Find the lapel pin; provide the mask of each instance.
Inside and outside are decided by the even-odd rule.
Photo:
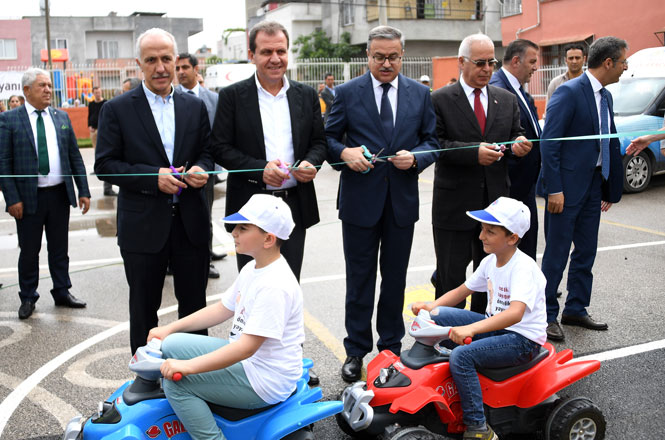
[[[498,106],[498,101],[496,100],[494,100],[494,104],[497,104]]]
[[[69,127],[65,124],[64,123],[61,127],[61,129],[65,130],[66,129]]]

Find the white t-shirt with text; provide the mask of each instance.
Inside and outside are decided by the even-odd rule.
[[[501,267],[496,267],[496,256],[491,254],[484,258],[475,272],[465,283],[466,287],[474,291],[487,291],[488,301],[486,312],[487,317],[495,315],[507,309],[512,301],[519,301],[525,304],[526,308],[522,320],[506,329],[517,333],[541,345],[545,344],[547,337],[546,332],[547,322],[545,293],[546,279],[535,261],[517,248],[515,253],[508,263]]]
[[[302,290],[283,256],[261,269],[256,269],[254,259],[244,266],[233,285],[222,296],[222,305],[234,313],[229,339],[232,344],[244,333],[267,338],[260,348],[250,357],[242,361],[242,365],[252,388],[260,398],[270,405],[286,400],[294,390],[296,382],[302,375],[302,344],[305,338],[304,330]]]

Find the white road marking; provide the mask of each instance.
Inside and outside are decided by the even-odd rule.
[[[576,361],[587,360],[598,360],[602,362],[630,356],[650,351],[659,350],[665,348],[665,339],[662,340],[654,341],[642,344],[620,348],[603,352],[588,355],[573,359]]]
[[[6,327],[11,328],[12,332],[8,337],[4,338],[0,341],[0,348],[16,343],[20,341],[26,337],[31,333],[31,326],[23,322],[14,320],[12,321],[0,321],[0,327]],[[16,315],[12,313],[12,317],[15,319]]]
[[[71,383],[78,386],[92,388],[106,388],[114,390],[118,388],[134,376],[128,376],[127,378],[115,380],[109,379],[104,379],[91,376],[86,370],[88,365],[101,359],[118,355],[124,355],[126,358],[129,354],[127,347],[122,347],[95,353],[85,356],[71,364],[63,376],[66,379]]]

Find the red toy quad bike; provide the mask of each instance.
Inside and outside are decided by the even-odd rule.
[[[449,350],[438,345],[440,341],[447,340],[450,327],[437,326],[431,319],[427,311],[422,310],[411,325],[409,332],[416,340],[412,348],[403,352],[400,357],[387,350],[380,353],[367,366],[367,382],[357,382],[345,389],[342,394],[344,409],[336,418],[344,433],[356,438],[380,438],[386,440],[432,440],[441,436],[460,439],[465,429],[458,392],[449,369]],[[541,436],[546,440],[600,440],[604,438],[606,423],[601,411],[589,399],[582,397],[563,399],[555,393],[599,369],[601,363],[595,360],[570,362],[573,356],[570,348],[557,353],[551,344],[547,343],[530,363],[514,367],[478,370],[487,421],[501,439],[507,434],[529,434],[529,439]]]

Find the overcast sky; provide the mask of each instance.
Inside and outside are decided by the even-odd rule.
[[[203,18],[203,31],[189,38],[189,51],[193,52],[204,44],[216,52],[216,42],[220,40],[223,30],[230,28],[245,28],[245,0],[164,0],[158,1],[136,0],[113,0],[109,1],[91,0],[49,0],[51,16],[106,16],[109,12],[114,11],[120,16],[126,16],[136,11],[147,12],[164,12],[170,17]],[[0,11],[0,19],[16,19],[26,16],[35,16],[40,14],[39,4],[40,0],[0,0],[2,4]]]

